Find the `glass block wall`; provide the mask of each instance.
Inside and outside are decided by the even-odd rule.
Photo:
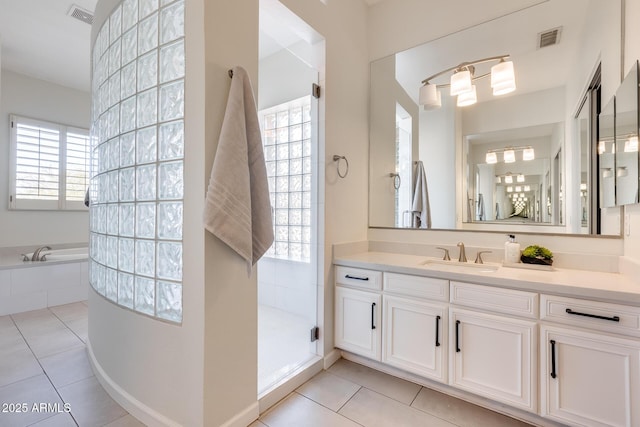
[[[299,261],[309,262],[311,254],[311,95],[259,111],[263,136],[263,141],[271,204],[274,208],[274,243],[266,253],[266,256]]]
[[[90,283],[95,290],[111,302],[146,315],[177,323],[182,322],[182,235],[183,213],[184,97],[184,0],[123,0],[101,27],[92,49],[92,166],[90,220]]]

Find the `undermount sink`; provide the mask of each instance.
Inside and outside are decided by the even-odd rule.
[[[427,260],[419,264],[423,267],[441,271],[475,273],[491,273],[497,271],[499,267],[497,265],[487,264],[480,264],[465,262],[438,260]]]

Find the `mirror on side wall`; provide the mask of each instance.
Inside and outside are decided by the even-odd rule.
[[[592,204],[597,204],[597,178],[592,176],[592,115],[586,109],[583,115],[577,108],[600,60],[601,48],[620,53],[620,2],[594,2],[587,0],[549,0],[534,4],[371,63],[369,210],[369,226],[374,227],[585,234],[594,233]],[[458,106],[460,101],[450,94],[450,79],[458,64],[473,62],[472,72],[476,103],[468,106]],[[516,90],[497,97],[491,87],[491,68],[502,62],[513,62]],[[439,108],[426,110],[418,96],[425,81],[437,87]],[[425,179],[418,183],[427,190],[429,204],[416,199],[416,178],[423,167]],[[556,44],[540,48],[541,34],[555,34]],[[418,219],[429,205],[429,222]],[[514,151],[515,158],[505,160],[505,151]],[[594,45],[594,34],[599,35],[602,45]],[[473,61],[494,57],[498,59],[477,63]],[[613,235],[621,234],[619,229],[607,231]]]
[[[638,62],[627,75],[616,92],[615,99],[615,167],[616,205],[638,204],[639,187],[638,162],[639,162],[638,149]]]

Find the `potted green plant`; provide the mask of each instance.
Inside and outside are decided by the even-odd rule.
[[[553,261],[553,253],[548,249],[544,247],[536,245],[532,245],[525,248],[522,252],[521,256],[521,260],[523,263],[545,265],[552,265]]]

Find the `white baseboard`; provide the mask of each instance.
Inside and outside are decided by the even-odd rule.
[[[246,427],[258,419],[259,415],[259,403],[260,402],[256,401],[246,408],[241,412],[237,414],[232,418],[220,426],[222,427]]]
[[[336,362],[342,357],[341,352],[340,350],[334,348],[329,354],[324,357],[324,364],[323,369],[326,370],[328,369]]]
[[[114,382],[103,369],[95,357],[90,340],[88,340],[86,346],[90,362],[95,376],[108,394],[121,406],[137,419],[141,422],[150,427],[181,427],[181,425],[158,412],[152,408],[142,403]],[[248,423],[241,426],[244,427],[257,418],[257,416]]]

